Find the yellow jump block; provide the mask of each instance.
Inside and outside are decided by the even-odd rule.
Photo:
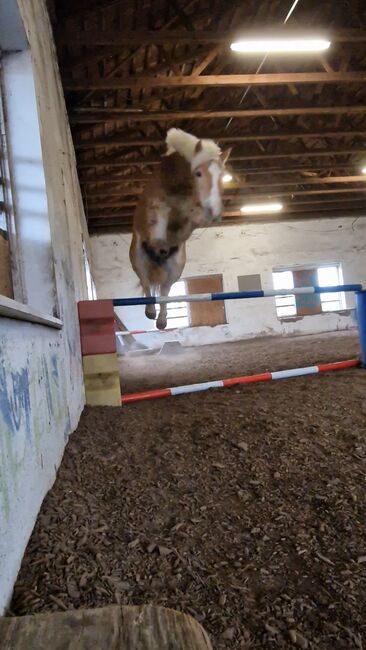
[[[101,405],[110,406],[121,406],[121,393],[117,357],[115,353],[109,354],[100,354],[84,356],[83,361],[84,382],[86,397],[86,404],[93,406]]]

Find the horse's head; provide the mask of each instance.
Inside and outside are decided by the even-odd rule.
[[[171,256],[177,253],[182,244],[188,239],[195,227],[193,221],[190,217],[190,211],[191,205],[188,199],[175,199],[171,197],[169,201],[166,197],[151,196],[146,198],[143,214],[144,218],[140,221],[139,228],[142,248],[151,260],[160,265],[164,264]]]
[[[183,169],[175,176],[183,178],[190,173],[187,180],[191,189],[193,180],[193,192],[194,202],[198,209],[196,214],[190,216],[193,221],[193,227],[210,225],[220,220],[223,208],[222,197],[222,179],[224,167],[231,150],[221,152],[220,147],[211,139],[199,139],[195,136],[180,129],[172,128],[167,133],[166,142],[168,147],[166,160],[169,165],[174,162],[173,152],[178,153],[188,164],[184,174]]]
[[[195,193],[198,202],[203,211],[205,225],[219,222],[221,218],[223,209],[222,192],[222,179],[224,167],[231,151],[231,148],[209,159],[200,139],[195,146],[195,154],[191,163],[191,168],[194,180]]]

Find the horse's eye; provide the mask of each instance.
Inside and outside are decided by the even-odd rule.
[[[198,171],[195,172],[196,177],[200,177],[202,176],[202,172],[198,170]]]

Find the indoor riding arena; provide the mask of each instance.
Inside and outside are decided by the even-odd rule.
[[[0,0],[0,650],[354,650],[366,648],[366,194],[366,7],[355,0],[248,0]]]

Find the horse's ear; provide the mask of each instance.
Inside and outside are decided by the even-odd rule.
[[[199,140],[196,145],[195,148],[195,154],[197,154],[201,152],[202,150],[202,142],[203,141]]]
[[[228,160],[232,150],[232,148],[229,148],[227,149],[221,153],[221,161],[224,167],[226,165],[227,161]]]

